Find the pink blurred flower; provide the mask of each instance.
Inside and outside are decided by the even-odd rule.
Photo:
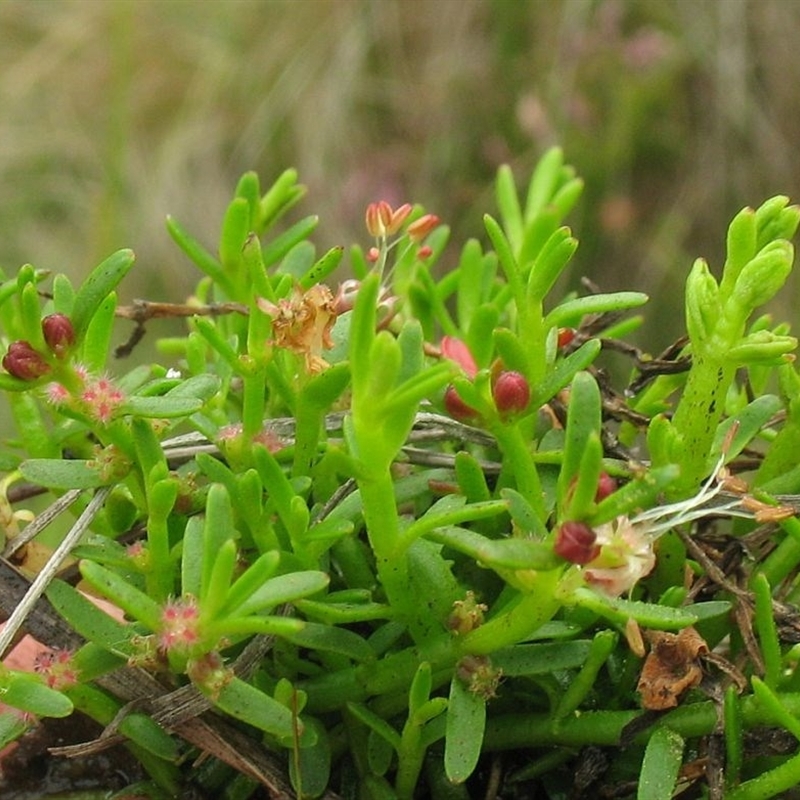
[[[442,356],[451,360],[460,365],[468,377],[474,378],[478,371],[477,365],[466,344],[459,338],[446,335],[442,337],[440,348]]]

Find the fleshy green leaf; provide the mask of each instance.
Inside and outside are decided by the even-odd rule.
[[[27,673],[22,673],[4,669],[0,674],[0,693],[5,704],[14,708],[40,716],[53,717],[65,717],[73,712],[73,704],[65,695],[44,685],[39,678]]]
[[[71,319],[77,340],[80,341],[97,309],[104,300],[117,286],[133,265],[135,257],[133,251],[126,249],[122,249],[111,255],[93,270],[83,283],[77,292],[75,297]]]
[[[639,778],[637,800],[668,800],[672,798],[683,756],[684,740],[679,734],[667,727],[657,727],[648,741]]]
[[[293,730],[293,719],[290,710],[276,700],[242,680],[235,677],[219,691],[218,696],[210,698],[217,707],[234,718],[275,736],[284,737],[292,736]],[[204,687],[198,686],[202,691]]]
[[[101,469],[90,461],[55,459],[29,459],[20,465],[20,471],[25,479],[42,486],[55,489],[85,489],[99,487],[118,480],[119,476],[104,476]]]
[[[451,682],[446,721],[446,731],[444,761],[447,776],[452,783],[463,783],[474,772],[482,747],[486,716],[486,700],[478,694],[469,690],[457,676]]]

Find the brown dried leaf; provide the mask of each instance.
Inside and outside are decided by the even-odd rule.
[[[699,657],[708,652],[708,646],[702,638],[693,628],[688,627],[676,634],[658,631],[647,632],[647,636],[651,645],[651,649],[645,661],[637,688],[640,694],[642,707],[649,710],[661,710],[677,706],[680,697],[685,691],[698,685],[703,675]]]

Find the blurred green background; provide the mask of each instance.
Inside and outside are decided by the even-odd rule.
[[[608,290],[626,288],[647,291],[654,297],[642,339],[655,352],[682,331],[681,289],[694,256],[703,254],[719,271],[727,222],[739,208],[780,192],[800,200],[800,59],[800,2],[789,0],[118,0],[0,0],[0,265],[10,272],[26,261],[78,277],[121,245],[136,249],[139,268],[122,288],[123,298],[182,300],[198,278],[164,232],[164,216],[170,212],[210,248],[215,244],[221,215],[240,173],[255,168],[265,186],[287,166],[296,166],[310,193],[300,211],[322,216],[315,240],[320,248],[366,240],[362,209],[373,199],[420,202],[453,227],[455,243],[483,234],[481,213],[494,210],[492,182],[497,165],[510,162],[522,183],[544,148],[558,142],[588,184],[579,212],[571,221],[581,243],[570,278],[573,288],[584,274]],[[800,284],[794,280],[775,316],[791,318]]]

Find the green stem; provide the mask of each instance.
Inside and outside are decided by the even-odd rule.
[[[359,484],[364,519],[370,544],[374,554],[379,579],[390,604],[397,615],[397,619],[406,625],[415,641],[420,642],[430,639],[436,628],[437,622],[426,610],[426,606],[413,592],[406,549],[402,546],[399,519],[396,503],[394,482],[388,470],[384,475],[362,480]]]
[[[243,428],[243,439],[249,445],[257,435],[261,433],[264,424],[265,408],[265,395],[266,373],[264,368],[260,368],[249,374],[245,374],[243,380],[243,410],[242,414]]]
[[[643,713],[639,710],[585,711],[560,721],[547,714],[505,714],[488,719],[486,728],[485,748],[490,751],[529,748],[558,745],[576,747],[588,745],[618,746],[624,728]],[[718,723],[718,711],[712,701],[703,701],[679,707],[660,718],[658,724],[668,727],[685,738],[692,738],[712,734]],[[763,707],[754,696],[741,697],[742,723],[746,729],[765,723]],[[787,712],[794,715],[800,714],[800,693],[777,694]],[[635,741],[644,742],[650,733],[643,731]]]
[[[708,461],[715,434],[724,410],[726,395],[735,375],[735,365],[726,362],[721,358],[709,357],[708,353],[694,353],[693,362],[683,394],[672,420],[673,428],[681,438],[682,447],[679,459],[681,473],[669,493],[676,497],[688,497],[695,491],[708,472]]]
[[[403,728],[400,745],[398,752],[398,766],[395,781],[395,790],[399,800],[409,800],[413,798],[423,764],[425,753],[425,748],[421,740],[422,726],[410,720]]]
[[[496,439],[503,456],[504,468],[513,467],[509,470],[514,476],[517,489],[530,504],[539,520],[543,523],[547,516],[541,483],[536,466],[531,442],[522,435],[519,424],[515,424],[510,426],[500,424],[493,426],[492,432]]]
[[[440,634],[437,638],[420,647],[411,647],[376,661],[321,675],[300,683],[296,686],[308,694],[308,709],[313,713],[322,713],[338,709],[350,702],[360,702],[371,696],[388,696],[402,692],[407,703],[408,690],[421,663],[430,662],[433,673],[453,668],[459,657],[453,636],[448,634]]]
[[[525,640],[536,630],[552,618],[561,606],[555,589],[562,572],[558,570],[538,573],[535,589],[528,593],[519,595],[503,611],[463,637],[459,644],[459,651],[464,654],[487,654]]]
[[[791,517],[780,522],[781,527],[787,535],[762,563],[759,572],[765,576],[770,586],[778,586],[796,567],[800,561],[800,520],[796,517]]]

